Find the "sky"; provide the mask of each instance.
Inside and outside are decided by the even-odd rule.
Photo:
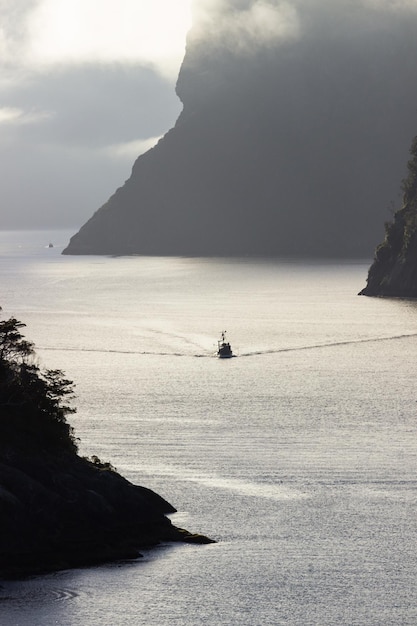
[[[135,158],[154,145],[176,121],[182,106],[175,92],[175,84],[185,50],[186,34],[191,25],[191,0],[47,0],[0,0],[0,186],[1,190],[0,229],[79,228],[129,176]]]

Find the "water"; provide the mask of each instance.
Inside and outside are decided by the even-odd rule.
[[[364,285],[369,262],[346,263],[131,257],[62,257],[60,253],[71,233],[29,233],[0,234],[1,300],[5,316],[14,315],[27,324],[26,336],[35,342],[43,366],[63,369],[76,383],[78,413],[70,418],[81,441],[80,453],[111,461],[128,479],[156,490],[178,509],[173,523],[214,537],[219,543],[206,546],[161,546],[136,561],[56,573],[20,582],[4,583],[0,591],[0,623],[8,626],[139,625],[289,625],[312,626],[417,624],[417,510],[416,391],[417,302],[363,298],[355,295]],[[225,329],[238,358],[222,361],[213,356],[220,331]]]

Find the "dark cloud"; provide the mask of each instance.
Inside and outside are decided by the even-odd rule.
[[[115,64],[107,65],[54,68],[44,73],[35,73],[23,83],[17,85],[2,96],[2,105],[18,108],[41,117],[39,123],[16,125],[9,130],[18,139],[36,140],[42,143],[68,143],[74,145],[95,147],[161,135],[179,112],[180,105],[172,84],[147,68]]]
[[[33,72],[24,79],[0,90],[1,106],[21,111],[21,116],[12,122],[1,124],[0,159],[5,165],[0,171],[3,211],[2,228],[60,226],[77,226],[86,218],[94,207],[100,205],[106,197],[128,177],[134,159],[137,155],[118,149],[119,144],[160,136],[173,125],[181,107],[172,83],[149,68],[132,65],[113,64],[64,67],[53,67],[44,72]]]
[[[417,14],[417,0],[217,0],[196,0],[194,8],[194,25],[188,37],[193,45],[199,40],[204,46],[219,46],[222,50],[229,49],[241,54],[245,52],[255,52],[267,46],[276,46],[290,39],[316,39],[322,37],[336,41],[349,39],[352,43],[365,33],[371,34],[384,31],[389,34],[393,20],[407,28],[409,18],[415,18]]]

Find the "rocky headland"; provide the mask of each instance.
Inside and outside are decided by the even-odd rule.
[[[153,546],[161,542],[180,542],[209,543],[208,538],[175,527],[165,515],[176,511],[171,505],[151,490],[132,484],[115,471],[75,455],[54,454],[51,450],[40,454],[20,454],[13,450],[1,448],[0,471],[0,578],[9,578],[67,568],[90,565],[107,561],[139,557],[141,548]]]
[[[417,70],[417,11],[404,3],[399,11],[390,3],[361,3],[353,8],[351,2],[313,3],[304,1],[260,3],[248,0],[221,0],[204,15],[196,14],[175,90],[184,106],[175,126],[155,146],[136,160],[130,177],[72,238],[63,254],[105,254],[335,257],[366,258],[383,236],[383,221],[389,217],[389,204],[397,199],[404,158],[415,121]]]
[[[411,157],[408,163],[408,176],[403,181],[403,200],[402,207],[395,213],[392,221],[386,223],[385,228],[386,232],[384,241],[377,247],[373,263],[369,270],[366,287],[358,295],[417,298],[417,137],[414,137],[410,151]]]
[[[174,507],[153,491],[131,483],[117,473],[110,463],[104,463],[95,457],[88,459],[78,455],[76,437],[65,416],[75,410],[63,402],[72,392],[72,385],[59,370],[41,371],[33,360],[33,346],[22,337],[20,330],[23,324],[12,318],[0,323],[0,579],[19,577],[60,569],[94,564],[107,561],[138,557],[141,548],[153,546],[161,542],[211,543],[209,538],[175,527],[165,515],[175,512]]]

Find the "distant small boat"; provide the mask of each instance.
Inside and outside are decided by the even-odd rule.
[[[48,246],[48,248],[53,248],[53,244],[50,242]]]
[[[232,351],[230,343],[226,341],[226,331],[221,332],[221,338],[218,342],[218,347],[217,356],[220,358],[230,358],[234,356],[233,352]]]

